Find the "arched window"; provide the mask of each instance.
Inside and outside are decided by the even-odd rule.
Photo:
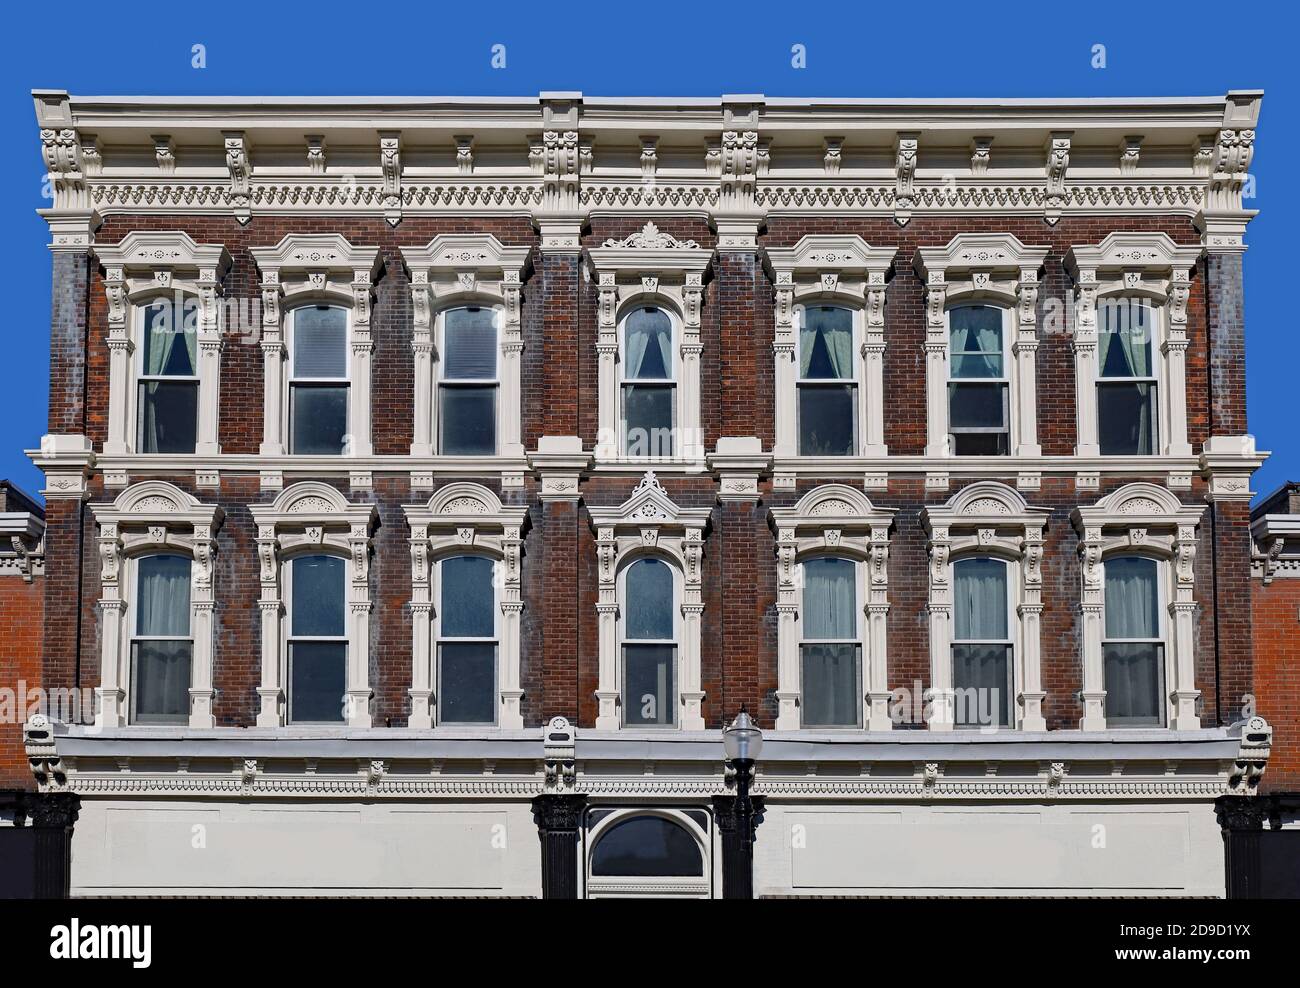
[[[496,598],[493,561],[485,556],[461,555],[442,559],[438,565],[440,605],[436,614],[438,670],[437,681],[438,723],[495,723],[497,706],[498,606]]]
[[[950,351],[949,408],[949,431],[951,448],[953,455],[1007,455],[1010,450],[1010,381],[1006,348],[1006,310],[1000,307],[978,304],[955,305],[948,309]]]
[[[290,311],[290,355],[291,363],[289,389],[290,454],[340,455],[347,451],[349,388],[348,364],[348,309],[331,305],[305,305]]]
[[[1101,455],[1152,455],[1158,451],[1158,426],[1157,375],[1155,338],[1157,318],[1155,309],[1145,301],[1118,298],[1102,300],[1098,305],[1097,392],[1098,442]]]
[[[673,320],[665,310],[656,306],[638,306],[625,316],[622,337],[622,420],[624,453],[635,456],[672,456],[674,448],[673,436],[676,416],[676,378],[673,345]]]
[[[852,455],[857,451],[858,408],[854,322],[854,311],[843,306],[827,305],[805,305],[798,308],[798,372],[797,381],[798,451],[800,455]]]
[[[801,663],[801,727],[856,727],[861,725],[863,705],[860,616],[862,610],[857,588],[857,565],[852,560],[824,555],[803,562],[803,581]]]
[[[628,817],[614,823],[600,835],[591,853],[590,871],[593,877],[701,877],[704,873],[704,858],[698,841],[682,826],[661,816],[641,815]]]
[[[1106,724],[1113,727],[1163,726],[1165,720],[1165,650],[1160,589],[1161,563],[1155,559],[1136,555],[1117,555],[1104,560],[1104,622],[1103,647]]]
[[[288,703],[289,721],[297,723],[323,723],[342,722],[345,718],[344,704],[348,650],[346,622],[346,561],[337,555],[304,555],[291,558],[288,568],[289,621],[287,651],[289,692]]]
[[[198,301],[193,298],[184,298],[178,294],[173,297],[159,298],[138,307],[140,350],[138,377],[137,453],[194,453],[196,448],[199,395],[198,331]]]
[[[1009,568],[1005,561],[991,556],[971,556],[958,559],[953,564],[954,623],[952,644],[953,682],[955,694],[955,725],[961,727],[1010,726],[1012,722],[1013,672],[1013,637],[1010,617]]]
[[[131,641],[130,722],[137,724],[189,723],[190,715],[190,695],[193,642],[191,631],[191,559],[177,554],[151,554],[135,559],[136,577]]]
[[[441,338],[439,352],[438,394],[439,452],[444,454],[477,455],[493,455],[497,452],[498,344],[499,310],[485,306],[470,305],[446,310],[441,315]]]
[[[673,569],[660,558],[647,557],[636,560],[625,569],[622,602],[623,697],[624,724],[630,726],[673,726],[676,722],[677,690],[676,683],[676,578]]]

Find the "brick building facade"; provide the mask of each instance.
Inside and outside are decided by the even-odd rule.
[[[1245,698],[1262,690],[1251,651],[1250,475],[1262,460],[1246,430],[1241,282],[1245,182],[1261,97],[1049,103],[825,104],[747,96],[679,103],[548,94],[530,100],[122,100],[33,94],[54,190],[50,432],[31,456],[47,474],[44,683],[96,691],[94,724],[28,724],[28,753],[42,790],[79,795],[71,890],[537,894],[573,866],[577,894],[719,894],[723,836],[712,800],[729,798],[718,732],[744,707],[769,736],[754,784],[767,803],[753,874],[758,893],[1223,894],[1223,859],[1214,799],[1251,797],[1267,754],[1267,724],[1243,730]],[[487,685],[452,619],[460,559],[493,562]],[[295,595],[316,559],[341,559],[338,628],[303,638]],[[223,854],[134,856],[111,849],[199,819],[223,830]],[[602,860],[601,841],[689,842],[689,874]],[[298,718],[314,686],[291,656],[337,655],[341,714]],[[1118,632],[1119,559],[1152,596],[1150,635]],[[181,632],[146,633],[147,613],[171,600],[160,558],[188,560]],[[572,834],[573,865],[539,862],[531,841],[493,848],[493,830],[533,832]],[[161,640],[182,643],[188,686],[144,680]],[[146,313],[160,298],[193,305],[193,326],[167,337]],[[482,450],[459,408],[487,394],[492,439]],[[1002,715],[970,731],[959,703],[991,694]],[[981,593],[1000,593],[987,635],[961,613]],[[376,860],[362,833],[415,862],[401,873]],[[653,421],[669,438],[650,456],[634,445]],[[1097,825],[1112,829],[1110,853],[1084,853]],[[337,365],[311,355],[306,340],[337,341]],[[815,623],[810,612],[847,592],[854,601]],[[356,853],[321,857],[323,831]],[[309,445],[340,420],[333,453]],[[174,450],[167,416],[189,431]],[[486,697],[486,717],[456,717]],[[490,338],[489,359],[462,341]]]

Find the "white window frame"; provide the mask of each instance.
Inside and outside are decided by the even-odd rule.
[[[350,439],[345,457],[369,457],[373,452],[371,432],[371,358],[373,350],[371,323],[374,282],[383,261],[378,246],[355,247],[340,234],[288,234],[274,247],[256,247],[249,249],[261,273],[263,380],[263,438],[258,452],[264,456],[286,456],[290,445],[288,393],[292,369],[286,315],[300,305],[338,305],[348,310],[348,424]]]
[[[437,236],[422,248],[401,247],[403,259],[409,273],[413,309],[414,397],[414,423],[410,455],[454,464],[461,459],[439,453],[438,393],[443,311],[467,305],[489,306],[500,312],[498,330],[496,453],[504,481],[521,487],[523,463],[521,358],[524,347],[521,318],[522,286],[531,264],[531,246],[506,246],[490,234],[450,234]],[[433,473],[425,472],[413,478],[418,486],[433,487]],[[484,456],[467,457],[480,469]]]
[[[192,603],[188,613],[189,634],[181,637],[169,636],[143,636],[138,634],[139,570],[141,560],[153,556],[174,556],[186,559],[190,569],[191,594],[192,593],[194,561],[192,555],[170,547],[162,547],[155,549],[147,549],[124,561],[126,569],[126,584],[130,589],[124,620],[127,694],[126,722],[134,726],[161,726],[169,723],[161,721],[140,724],[136,707],[137,697],[138,667],[134,660],[134,646],[136,642],[159,641],[188,641],[191,645],[191,686],[194,679],[194,609]],[[186,717],[176,722],[188,724],[190,718]]]
[[[1192,454],[1187,434],[1186,391],[1187,309],[1190,292],[1190,277],[1200,257],[1201,246],[1179,246],[1165,233],[1117,231],[1107,235],[1098,245],[1072,245],[1063,262],[1074,281],[1073,343],[1076,379],[1077,432],[1076,455],[1099,457],[1097,392],[1098,372],[1098,301],[1110,296],[1147,298],[1157,311],[1152,356],[1157,372],[1157,455],[1186,457]]]
[[[133,384],[129,398],[128,418],[132,426],[133,448],[137,452],[141,452],[140,434],[142,423],[143,404],[140,398],[141,386],[149,382],[193,382],[196,386],[195,452],[198,453],[199,435],[199,419],[203,402],[203,378],[199,372],[201,367],[201,356],[196,346],[195,374],[186,376],[148,375],[145,371],[147,311],[161,300],[172,304],[178,298],[177,293],[159,293],[151,295],[147,294],[133,300],[132,307],[133,328],[132,339],[140,342],[132,356],[133,372]],[[197,296],[184,294],[180,298],[183,313],[191,298],[201,313],[201,304]],[[157,454],[162,455],[185,455],[181,454]],[[198,326],[196,322],[196,338],[198,333]]]
[[[1107,293],[1098,297],[1097,314],[1097,358],[1095,362],[1096,375],[1093,382],[1096,431],[1098,443],[1098,455],[1116,456],[1122,454],[1101,454],[1100,449],[1100,391],[1104,384],[1149,383],[1155,387],[1155,392],[1152,453],[1158,453],[1166,448],[1165,433],[1169,427],[1170,411],[1166,370],[1167,360],[1161,357],[1165,341],[1164,323],[1166,314],[1155,297],[1137,296],[1138,303],[1149,310],[1151,321],[1151,347],[1152,375],[1145,378],[1125,378],[1105,377],[1101,376],[1100,352],[1101,314],[1108,302],[1113,301],[1117,293]],[[1138,456],[1147,456],[1152,454],[1132,454]]]
[[[1018,640],[1020,629],[1017,603],[1020,599],[1020,577],[1017,559],[1008,557],[998,552],[983,551],[977,548],[966,550],[955,555],[949,560],[949,582],[953,589],[953,602],[956,607],[956,565],[964,560],[985,558],[995,560],[1005,567],[1006,574],[1008,638],[998,643],[1010,646],[1011,653],[1008,671],[1008,686],[1011,691],[1008,707],[1012,721],[1004,727],[991,725],[1000,729],[1013,729],[1016,725],[1016,697],[1021,693],[1023,676],[1019,661],[1020,648]],[[953,650],[958,644],[993,643],[993,639],[958,639],[955,635],[955,619],[949,641],[949,660],[954,691],[953,725],[955,729],[967,730],[976,729],[981,725],[959,725],[956,721],[956,674]]]
[[[433,399],[434,413],[437,430],[432,436],[437,455],[452,455],[444,452],[442,438],[442,406],[441,399],[444,388],[459,385],[490,386],[494,389],[493,414],[494,452],[488,455],[497,456],[501,450],[502,416],[502,340],[504,307],[490,302],[479,303],[469,300],[462,300],[439,309],[437,314],[435,331],[436,351],[440,356],[448,352],[445,338],[446,318],[450,312],[476,307],[491,310],[497,341],[495,366],[496,372],[495,377],[484,379],[448,378],[441,372],[445,362],[441,359],[434,362]]]
[[[655,550],[640,550],[623,557],[617,577],[619,606],[617,627],[618,641],[618,685],[620,696],[620,715],[623,719],[622,727],[651,730],[673,730],[677,728],[681,703],[681,643],[683,635],[682,607],[684,600],[684,579],[680,568],[672,557]],[[672,723],[658,725],[628,724],[624,693],[626,688],[627,678],[625,646],[638,644],[661,645],[672,645],[674,658],[674,690],[670,698]],[[631,639],[626,635],[625,618],[627,603],[626,579],[633,565],[648,559],[653,559],[667,566],[672,578],[673,590],[671,605],[672,639]]]
[[[1102,562],[1103,607],[1101,625],[1101,641],[1103,652],[1103,684],[1104,680],[1104,650],[1107,643],[1154,642],[1162,646],[1162,662],[1159,670],[1161,691],[1160,723],[1156,725],[1117,725],[1107,722],[1107,729],[1120,730],[1151,728],[1163,728],[1169,725],[1176,712],[1167,684],[1173,681],[1174,670],[1170,669],[1169,624],[1169,567],[1167,561],[1147,552],[1118,550],[1105,555]],[[1155,563],[1156,571],[1157,606],[1157,625],[1158,637],[1154,639],[1111,639],[1106,634],[1106,619],[1104,603],[1105,571],[1108,563],[1122,557],[1147,559]]]
[[[681,241],[648,222],[643,229],[623,239],[612,238],[587,252],[599,293],[597,353],[598,367],[598,430],[595,455],[598,462],[665,463],[695,465],[703,463],[704,443],[701,420],[700,364],[702,351],[701,318],[704,279],[711,264],[713,250],[699,247],[694,241]],[[623,316],[635,306],[656,305],[675,317],[674,361],[678,364],[674,451],[672,457],[629,456],[623,452],[622,375],[618,367],[623,345]]]
[[[437,603],[433,613],[433,667],[434,695],[437,701],[437,721],[442,724],[442,680],[439,662],[439,647],[445,643],[491,643],[494,649],[494,678],[499,681],[500,677],[499,667],[501,659],[501,614],[498,582],[494,573],[492,610],[493,622],[493,634],[491,638],[475,637],[449,637],[442,633],[442,591],[444,584],[442,568],[449,559],[468,557],[487,559],[496,567],[501,565],[500,560],[482,551],[450,551],[433,560],[433,582],[430,594]],[[496,726],[501,706],[500,702],[493,702],[494,717],[492,722],[447,722],[468,726]]]
[[[441,606],[437,567],[444,557],[467,554],[485,556],[500,566],[500,584],[497,588],[497,671],[498,697],[496,727],[505,730],[523,730],[520,625],[523,606],[521,592],[522,535],[528,520],[528,509],[521,505],[504,505],[497,493],[478,483],[460,481],[445,484],[434,491],[427,502],[402,506],[411,531],[410,544],[412,567],[412,671],[408,725],[412,729],[434,729],[438,708],[435,679],[438,635],[436,610]]]
[[[258,727],[280,727],[287,723],[287,682],[285,675],[287,585],[284,570],[286,562],[297,554],[336,554],[348,559],[347,624],[348,646],[345,721],[347,727],[371,727],[372,720],[369,672],[371,597],[369,583],[370,537],[379,515],[375,505],[350,503],[337,488],[318,481],[302,481],[284,488],[271,503],[249,505],[257,533],[261,594],[261,682],[257,690],[259,697]]]
[[[682,352],[683,322],[680,313],[670,306],[655,301],[633,300],[622,309],[618,322],[618,370],[617,391],[618,413],[618,451],[622,458],[657,463],[669,462],[680,456],[681,439],[685,436],[679,425],[685,410],[681,407],[683,364]],[[626,384],[670,385],[672,394],[672,423],[670,427],[670,439],[672,452],[668,455],[634,455],[627,452],[628,440],[626,402]],[[626,377],[626,333],[628,320],[634,312],[646,308],[653,308],[665,314],[670,321],[670,379],[631,379]]]
[[[1195,620],[1198,606],[1195,597],[1195,564],[1198,528],[1205,507],[1184,504],[1169,489],[1141,481],[1120,486],[1091,505],[1077,507],[1070,517],[1080,537],[1082,630],[1080,635],[1083,673],[1081,730],[1106,731],[1104,665],[1104,567],[1106,559],[1119,555],[1145,555],[1160,561],[1163,573],[1159,583],[1168,600],[1161,606],[1162,630],[1165,636],[1165,694],[1168,699],[1167,730],[1198,730],[1201,724],[1195,708],[1201,694],[1195,683]]]
[[[296,385],[328,384],[345,387],[347,391],[345,431],[340,455],[347,455],[352,443],[352,363],[349,357],[352,347],[352,309],[336,301],[325,300],[313,301],[304,299],[295,303],[285,314],[286,357],[285,364],[286,374],[282,414],[285,425],[285,451],[293,456],[336,454],[307,454],[294,452],[292,446],[293,412],[293,392]],[[346,320],[345,337],[345,376],[340,378],[320,378],[302,377],[296,374],[296,318],[299,310],[321,307],[343,311]]]
[[[838,380],[843,384],[851,384],[854,389],[854,439],[848,456],[864,455],[864,439],[865,419],[873,399],[866,395],[866,357],[863,308],[859,305],[850,304],[836,296],[821,299],[806,297],[795,307],[793,328],[796,348],[794,364],[795,383],[795,443],[797,455],[821,455],[798,453],[799,437],[801,429],[800,392],[804,387],[830,387],[832,381]],[[852,351],[853,373],[849,378],[834,379],[804,378],[798,374],[803,361],[799,348],[800,332],[809,306],[838,308],[850,312],[852,319]]]
[[[325,556],[341,559],[344,563],[346,576],[348,558],[337,551],[324,548],[314,549],[308,546],[285,556],[281,560],[284,591],[284,620],[280,623],[282,628],[280,681],[284,684],[284,712],[285,724],[290,726],[325,727],[336,727],[346,722],[346,715],[349,704],[346,695],[340,697],[340,706],[344,716],[336,721],[309,721],[292,718],[292,710],[294,699],[292,689],[292,644],[297,641],[314,642],[342,642],[345,647],[345,670],[352,664],[351,647],[347,628],[349,603],[346,578],[344,585],[342,605],[344,613],[344,634],[336,636],[315,636],[297,635],[293,633],[293,573],[295,560],[315,556]]]
[[[951,421],[951,386],[955,383],[988,384],[1005,384],[1005,402],[1004,413],[1007,429],[1007,454],[989,454],[1011,456],[1018,448],[1018,426],[1015,413],[1019,406],[1018,396],[1016,392],[1018,376],[1014,371],[1016,360],[1013,354],[1012,330],[1013,318],[1009,309],[1004,305],[988,301],[966,298],[952,302],[946,306],[944,315],[949,341],[951,341],[951,315],[954,309],[981,305],[999,311],[1001,320],[1001,353],[1003,373],[999,378],[958,378],[953,375],[954,361],[950,352],[948,362],[948,377],[945,400],[948,404],[945,414],[948,425],[948,447],[953,456],[957,456],[952,438],[954,433]]]
[[[685,812],[657,807],[622,807],[594,806],[588,808],[587,815],[594,811],[613,810],[592,825],[584,819],[583,870],[586,898],[637,898],[642,897],[711,898],[713,885],[712,816],[710,811],[701,809],[709,819],[710,826],[704,829]],[[599,841],[606,832],[622,822],[634,817],[658,817],[684,829],[698,844],[703,872],[698,876],[673,876],[639,877],[595,876],[592,872],[592,860]]]
[[[137,396],[143,358],[134,356],[137,349],[143,352],[143,317],[138,308],[162,295],[193,297],[198,302],[197,357],[198,396],[195,455],[216,455],[220,453],[218,424],[221,359],[223,340],[221,309],[219,304],[220,282],[232,262],[224,245],[199,244],[182,231],[134,231],[115,244],[96,245],[95,252],[105,270],[104,285],[108,303],[109,396],[108,423],[103,452],[108,457],[138,453]],[[188,454],[163,454],[174,458]]]
[[[927,438],[926,457],[952,457],[949,424],[950,337],[948,308],[967,301],[1004,307],[1004,358],[1011,381],[1009,388],[1009,425],[1011,432],[1009,457],[1040,457],[1037,423],[1036,355],[1038,344],[1036,309],[1039,289],[1039,273],[1051,248],[1026,246],[1010,233],[958,234],[943,247],[918,247],[913,258],[914,269],[926,287],[926,328]],[[989,457],[998,461],[1008,457]]]
[[[849,563],[853,567],[854,579],[855,601],[853,617],[855,626],[854,635],[847,639],[810,639],[801,632],[799,641],[800,655],[800,710],[804,709],[803,688],[802,646],[813,644],[852,644],[857,646],[858,654],[856,677],[858,696],[864,696],[866,681],[869,674],[866,668],[868,647],[865,641],[865,622],[866,598],[864,582],[865,567],[861,561],[841,553],[829,552],[813,553],[801,557],[799,564],[801,572],[811,559],[833,559]],[[864,716],[863,703],[857,702],[856,723],[849,725],[818,725],[808,727],[820,731],[863,730]],[[800,576],[801,598],[806,588],[806,577]],[[800,627],[805,627],[801,618]]]
[[[764,259],[776,290],[774,353],[775,371],[775,411],[774,465],[793,473],[806,458],[798,453],[798,387],[800,360],[798,349],[798,310],[805,305],[838,305],[854,310],[854,382],[858,388],[855,457],[886,457],[889,451],[884,438],[884,375],[886,287],[898,247],[873,247],[857,235],[809,235],[804,236],[791,248],[767,248]],[[842,463],[843,456],[821,458]]]
[[[147,480],[124,489],[112,503],[88,505],[99,527],[98,546],[101,562],[101,629],[100,684],[96,689],[96,726],[109,729],[128,725],[131,706],[130,642],[134,631],[132,602],[138,590],[132,559],[144,555],[172,553],[191,558],[190,635],[192,642],[189,727],[199,729],[214,728],[212,675],[213,637],[213,556],[216,548],[215,533],[224,515],[219,505],[206,505],[168,482]]]
[[[712,514],[709,508],[679,508],[670,498],[652,471],[648,471],[621,505],[614,507],[590,505],[587,511],[597,536],[599,595],[597,604],[599,657],[597,730],[619,730],[624,728],[620,707],[622,692],[622,657],[620,619],[622,596],[619,578],[630,558],[655,551],[681,573],[682,587],[680,602],[681,628],[678,639],[676,684],[679,704],[674,727],[683,730],[703,730],[701,672],[702,559],[704,533]]]
[[[869,731],[889,731],[893,726],[889,708],[891,696],[888,677],[889,535],[895,510],[876,507],[862,492],[843,484],[826,484],[809,490],[795,505],[770,508],[770,518],[777,532],[778,586],[778,642],[777,731],[804,730],[801,718],[802,683],[801,624],[803,589],[800,568],[805,559],[828,555],[850,559],[858,565],[857,595],[866,621],[859,617],[862,693],[860,723]],[[815,728],[819,730],[851,730],[851,728]]]
[[[930,684],[927,727],[935,731],[949,731],[955,727],[954,669],[952,659],[954,593],[953,560],[964,556],[991,555],[1012,563],[1008,591],[1011,613],[1013,681],[1012,724],[1006,729],[1033,732],[1046,731],[1041,668],[1042,561],[1049,509],[1028,506],[1019,492],[997,481],[976,481],[958,490],[943,504],[923,507],[921,520],[928,536]]]

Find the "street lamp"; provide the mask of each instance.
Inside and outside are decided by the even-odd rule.
[[[748,792],[755,764],[761,752],[763,740],[762,733],[742,705],[740,713],[723,732],[724,751],[727,762],[734,772],[737,793],[734,798],[732,820],[724,822],[723,898],[753,899],[753,846],[755,834],[755,806]]]

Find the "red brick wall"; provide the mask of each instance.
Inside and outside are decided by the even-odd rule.
[[[1255,681],[1257,711],[1272,725],[1274,733],[1272,751],[1263,782],[1265,791],[1300,791],[1300,656],[1297,651],[1297,642],[1300,638],[1300,579],[1275,579],[1266,587],[1259,578],[1252,582],[1252,606],[1254,622]]]
[[[41,661],[44,579],[38,576],[29,584],[17,576],[0,577],[0,676],[0,690],[5,690],[5,700],[0,706],[3,717],[0,721],[0,789],[15,788],[34,789],[34,782],[25,756],[22,734],[22,724],[26,717],[26,692],[42,685]]]

